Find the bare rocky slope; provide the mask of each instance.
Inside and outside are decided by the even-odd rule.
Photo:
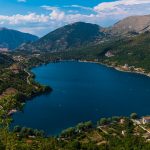
[[[111,33],[116,35],[117,34],[121,35],[130,34],[138,34],[143,33],[147,31],[150,31],[150,15],[145,15],[143,16],[134,16],[128,17],[120,21],[115,24],[110,28],[107,30],[112,32]]]

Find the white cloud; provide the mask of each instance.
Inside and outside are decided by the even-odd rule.
[[[150,1],[148,0],[117,0],[119,1],[109,2],[105,2],[100,4],[93,8],[97,11],[103,11],[107,9],[108,10],[120,7],[122,5],[126,6],[124,7],[129,6],[133,6],[141,4],[150,4]]]
[[[49,16],[47,16],[43,14],[37,15],[39,14],[33,13],[29,13],[31,14],[24,15],[18,14],[10,16],[6,16],[0,15],[0,24],[8,24],[6,23],[13,25],[23,24],[30,23],[35,23],[39,22],[44,23],[48,21],[49,20]]]
[[[57,7],[50,6],[44,5],[40,7],[43,8],[43,9],[52,11],[59,10],[59,8]]]
[[[60,21],[64,19],[65,15],[66,14],[57,7],[53,7],[49,6],[44,5],[46,6],[40,6],[43,8],[52,12],[50,14],[50,19],[55,20],[60,20]]]
[[[71,6],[67,5],[69,6],[65,6],[63,7],[72,8],[70,7],[74,8],[78,8],[86,10],[91,10],[92,12],[93,8],[89,7],[87,7],[79,5],[69,5]]]
[[[120,15],[124,14],[129,15],[135,14],[135,16],[137,12],[144,14],[149,13],[150,13],[148,10],[147,6],[150,7],[150,0],[120,0],[112,2],[107,2],[101,3],[98,5],[94,7],[94,11],[96,11],[98,13],[102,13],[108,16],[108,15],[113,14],[118,15],[116,14]],[[139,5],[142,9],[138,9],[140,8],[138,7]],[[130,7],[130,12],[129,10]],[[140,11],[142,10],[142,12]]]
[[[16,29],[40,35],[42,35],[49,31],[50,31],[67,24],[79,21],[83,21],[93,23],[95,23],[103,26],[110,25],[123,18],[132,15],[141,15],[150,14],[150,0],[118,0],[120,1],[108,2],[102,3],[92,8],[77,5],[73,5],[70,7],[66,6],[70,8],[65,10],[63,8],[47,6],[48,5],[40,6],[46,11],[47,11],[45,14],[29,13],[25,15],[18,14],[10,16],[2,15],[0,15],[0,25],[3,26]],[[85,11],[85,13],[77,8],[80,8],[86,10],[90,10],[88,14]],[[71,9],[72,7],[77,9]]]
[[[16,0],[19,2],[26,2],[28,0]]]

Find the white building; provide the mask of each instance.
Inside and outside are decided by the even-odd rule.
[[[150,123],[150,116],[147,116],[142,118],[142,122],[143,124]]]

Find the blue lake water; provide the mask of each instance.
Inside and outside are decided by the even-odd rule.
[[[70,62],[60,62],[58,63],[52,63],[45,65],[32,69],[36,76],[36,80],[42,84],[48,85],[53,88],[53,92],[45,95],[43,95],[33,98],[33,100],[26,103],[25,107],[23,112],[18,112],[13,115],[14,121],[13,125],[18,125],[40,129],[44,130],[47,134],[52,135],[58,134],[59,132],[68,127],[73,126],[80,122],[85,121],[92,120],[94,123],[102,117],[118,116],[123,115],[128,116],[131,112],[136,112],[140,115],[146,115],[150,114],[150,78],[139,74],[119,72],[112,68],[109,68],[102,65],[92,63]]]

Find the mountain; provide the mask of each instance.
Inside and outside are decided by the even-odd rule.
[[[147,15],[143,16],[134,16],[128,17],[118,22],[111,27],[107,28],[103,28],[95,24],[86,23],[82,22],[78,22],[71,24],[65,26],[57,29],[56,30],[49,33],[45,36],[38,40],[30,44],[26,44],[19,47],[20,50],[41,51],[48,51],[55,52],[68,51],[73,49],[77,49],[88,45],[93,45],[101,43],[117,37],[123,37],[125,36],[126,38],[140,34],[150,30],[150,15]]]
[[[102,32],[102,27],[99,26],[94,24],[79,22],[75,22],[77,23],[70,24],[55,30],[56,31],[51,32],[45,36],[38,40],[32,44],[21,46],[20,49],[28,49],[46,51],[54,51],[52,52],[59,51],[67,51],[71,49],[76,47],[77,48],[84,45],[90,44],[94,42],[95,43],[106,36],[104,32]]]
[[[41,56],[37,59],[43,60],[46,62],[58,60],[61,58],[63,60],[70,60],[72,59],[81,60],[98,61],[102,63],[107,64],[111,66],[123,66],[126,64],[132,68],[130,69],[134,69],[132,67],[138,68],[142,68],[147,72],[150,74],[150,32],[147,31],[147,32],[139,34],[140,35],[123,38],[112,38],[111,40],[103,42],[104,43],[99,43],[92,45],[82,46],[76,49],[76,48],[73,49],[69,51],[64,52],[50,53],[49,52],[41,53]],[[33,55],[34,54],[30,55],[33,56]],[[35,60],[32,61],[35,62]]]
[[[26,42],[32,42],[37,40],[38,38],[38,37],[27,33],[23,33],[18,31],[5,28],[0,28],[0,51],[3,50],[1,51],[5,50],[5,51],[14,49],[20,45]]]
[[[107,30],[113,34],[118,34],[120,35],[131,34],[129,33],[134,34],[138,34],[143,33],[147,31],[150,31],[150,15],[146,15],[142,16],[134,16],[128,17],[120,21],[114,25],[110,28]]]

